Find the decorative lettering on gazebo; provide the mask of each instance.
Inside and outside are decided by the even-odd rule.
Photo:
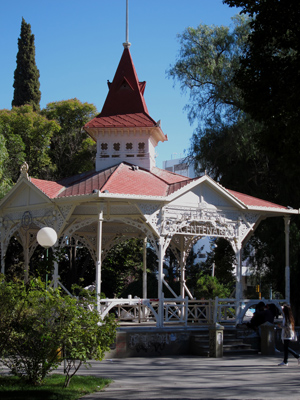
[[[235,230],[233,226],[213,226],[206,223],[196,223],[191,224],[187,223],[181,224],[172,223],[171,221],[165,221],[162,231],[163,235],[170,233],[182,234],[187,235],[194,235],[207,236],[229,238],[235,238]]]
[[[171,234],[196,235],[203,236],[221,237],[230,239],[236,237],[236,231],[237,217],[236,215],[236,220],[228,219],[225,215],[220,213],[216,210],[201,207],[197,208],[187,207],[166,207],[163,212],[162,225],[162,235]]]

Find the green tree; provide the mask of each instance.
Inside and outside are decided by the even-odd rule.
[[[10,179],[5,176],[5,164],[7,163],[8,159],[8,152],[6,148],[6,143],[4,135],[2,134],[0,129],[0,199],[3,197],[10,188],[11,187],[11,183]]]
[[[225,239],[220,238],[213,241],[211,245],[212,250],[208,255],[204,265],[207,269],[208,266],[211,270],[213,263],[214,265],[214,275],[218,280],[222,284],[228,288],[229,288],[231,292],[235,284],[234,268],[234,264],[236,261],[234,252],[231,244]]]
[[[142,297],[142,285],[143,257],[143,241],[137,238],[133,238],[122,241],[109,250],[102,262],[102,276],[101,291],[103,295],[108,298],[112,298],[120,296],[124,297],[130,294]],[[73,240],[70,247],[66,247],[61,251],[64,255],[59,262],[60,277],[62,282],[67,289],[71,290],[72,285],[77,283],[80,278],[85,287],[94,283],[96,274],[95,267],[95,263],[88,250],[81,245],[80,242]],[[150,272],[157,267],[156,257],[150,246],[147,250],[147,271]],[[130,285],[130,292],[126,291]],[[157,296],[157,283],[156,286],[156,292],[155,296]]]
[[[124,241],[116,245],[109,251],[102,264],[103,271],[102,284],[102,290],[108,298],[123,295],[121,296],[127,295],[126,287],[136,281],[140,281],[141,284],[139,290],[142,288],[142,282],[141,277],[143,269],[143,241],[136,238],[124,240]],[[149,247],[147,250],[147,265],[148,271],[153,269],[154,263],[156,268],[157,264],[154,260],[153,252]],[[137,292],[129,294],[137,295]]]
[[[252,17],[251,26],[252,31],[247,40],[238,70],[235,73],[234,82],[240,89],[245,100],[244,109],[252,118],[262,124],[263,128],[255,134],[255,139],[268,159],[269,163],[269,170],[272,174],[273,194],[269,199],[281,204],[285,204],[299,209],[300,187],[300,176],[299,157],[300,141],[299,128],[300,124],[299,87],[299,76],[300,64],[299,41],[300,28],[299,21],[300,3],[296,0],[270,0],[266,1],[244,0],[223,0],[231,7],[241,7],[243,12],[248,14]],[[290,249],[291,289],[291,301],[294,307],[294,314],[299,324],[300,316],[299,312],[300,300],[298,293],[300,251],[298,243],[300,232],[300,218],[294,217],[291,222]],[[282,222],[274,222],[263,227],[258,233],[264,236],[271,252],[269,259],[270,270],[273,275],[278,277],[275,288],[284,293],[283,285],[284,279],[283,271],[276,264],[276,259],[280,259],[285,252],[281,245],[276,247],[278,243],[278,237],[282,237]]]
[[[59,289],[45,288],[45,284],[39,280],[33,280],[26,285],[20,281],[10,282],[1,277],[0,284],[0,305],[1,309],[0,332],[0,359],[3,365],[7,366],[13,374],[33,384],[40,384],[47,375],[61,364],[62,359],[66,359],[66,374],[65,387],[67,387],[73,375],[77,372],[81,365],[86,365],[90,359],[102,360],[106,352],[115,339],[116,331],[116,323],[113,316],[109,316],[102,321],[95,306],[95,299],[86,291],[80,292],[78,297],[63,295]]]
[[[45,117],[33,111],[31,104],[18,107],[13,107],[12,110],[0,110],[0,131],[6,140],[6,146],[9,156],[6,165],[5,175],[7,179],[12,179],[15,183],[18,178],[20,167],[25,160],[30,168],[30,176],[47,179],[52,167],[51,159],[49,153],[49,148],[52,135],[60,130],[59,125],[54,121],[50,121]]]
[[[232,124],[225,123],[222,119],[217,117],[213,120],[207,120],[205,126],[197,128],[193,134],[191,140],[191,144],[189,152],[189,159],[194,162],[199,174],[203,174],[205,170],[213,179],[218,181],[223,185],[228,188],[259,197],[268,199],[272,199],[276,198],[276,190],[273,179],[276,175],[269,168],[269,160],[266,154],[262,152],[259,146],[258,141],[255,137],[255,132],[260,129],[260,125],[250,118],[245,114],[241,114],[239,118]]]
[[[34,111],[40,110],[40,102],[41,96],[39,79],[40,75],[35,62],[35,51],[34,36],[31,32],[31,26],[22,18],[20,38],[19,37],[18,41],[17,66],[14,75],[14,95],[12,103],[12,106],[20,106],[28,104],[32,106]]]
[[[268,151],[261,143],[266,127],[265,123],[246,112],[245,94],[235,79],[240,67],[240,60],[250,45],[248,41],[253,29],[251,18],[242,19],[235,19],[236,24],[233,31],[241,24],[242,35],[233,35],[230,30],[210,29],[204,28],[193,30],[189,28],[188,35],[182,35],[181,49],[177,63],[171,70],[171,76],[180,81],[182,85],[190,90],[191,104],[188,108],[190,119],[199,118],[200,123],[192,138],[189,158],[197,163],[199,172],[207,170],[210,175],[226,187],[281,204],[296,206],[299,195],[298,187],[299,171],[286,164],[284,171],[276,163],[276,158],[272,152],[273,145],[280,147],[280,139],[274,144],[270,138]],[[267,220],[261,229],[255,232],[256,238],[260,239],[262,251],[267,251],[264,258],[268,259],[266,276],[273,276],[272,283],[273,289],[284,293],[282,282],[284,282],[284,252],[283,223],[281,219]],[[297,283],[299,279],[299,262],[297,238],[299,236],[296,221],[291,223],[291,286],[292,300],[297,302]],[[225,47],[227,33],[231,39],[231,47]],[[299,147],[294,140],[294,153],[299,152]],[[288,160],[288,151],[284,157]],[[255,245],[255,239],[249,243]],[[285,144],[281,150],[286,151]],[[281,140],[288,141],[286,136]],[[226,63],[222,61],[226,55]],[[254,2],[260,4],[267,2]],[[222,67],[228,65],[227,69]]]
[[[299,42],[300,28],[299,22],[300,4],[298,0],[280,0],[257,1],[223,0],[227,5],[241,7],[243,12],[253,16],[251,23],[252,30],[247,40],[240,62],[240,66],[235,73],[235,83],[242,92],[244,99],[244,109],[254,119],[263,124],[263,129],[256,134],[261,146],[269,157],[270,163],[270,168],[278,173],[278,199],[284,204],[299,208],[299,191],[294,189],[299,186],[299,160],[300,138],[299,132],[300,118],[299,81],[300,59],[300,46]]]
[[[196,29],[189,27],[179,36],[181,47],[178,58],[175,64],[169,71],[169,76],[180,82],[182,90],[189,90],[190,100],[187,107],[190,121],[198,119],[198,126],[191,139],[191,145],[188,156],[189,160],[195,163],[199,175],[206,170],[212,178],[226,186],[253,195],[269,198],[274,185],[269,183],[270,172],[268,158],[260,149],[254,134],[262,129],[261,124],[253,120],[243,111],[244,99],[241,92],[233,81],[245,44],[250,33],[250,19],[245,17],[237,16],[233,18],[233,27],[199,25]]]
[[[52,162],[56,169],[53,178],[57,180],[90,170],[94,169],[96,150],[96,144],[87,134],[82,128],[85,124],[95,116],[97,112],[96,108],[93,104],[80,102],[77,98],[69,100],[49,103],[41,113],[50,120],[54,120],[59,124],[61,129],[52,136],[50,150],[50,155]]]
[[[194,294],[197,299],[213,299],[216,297],[222,298],[226,298],[230,296],[230,291],[227,287],[220,283],[216,277],[208,275],[201,273],[199,273],[197,277],[196,284],[194,290]]]
[[[211,118],[216,115],[220,116],[227,121],[231,121],[238,117],[243,104],[243,99],[236,85],[232,84],[234,73],[238,66],[241,53],[241,45],[245,43],[250,31],[248,18],[239,16],[236,16],[232,19],[233,23],[233,29],[225,26],[209,26],[201,23],[197,28],[188,27],[181,35],[178,35],[180,48],[177,60],[174,65],[168,70],[168,75],[175,80],[179,81],[183,91],[189,91],[190,101],[186,107],[191,122],[197,119],[202,123],[203,119]]]

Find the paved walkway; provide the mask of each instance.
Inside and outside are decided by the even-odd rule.
[[[235,400],[240,399],[255,400],[277,399],[300,400],[300,369],[295,358],[291,357],[288,367],[280,367],[276,365],[282,361],[282,354],[268,357],[259,355],[253,356],[242,356],[217,358],[208,358],[183,356],[155,358],[133,358],[105,360],[101,362],[92,362],[92,367],[88,369],[82,368],[78,374],[89,374],[113,379],[113,383],[104,391],[84,396],[81,400],[106,400],[179,399],[218,399]]]

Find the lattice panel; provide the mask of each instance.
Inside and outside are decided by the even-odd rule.
[[[153,215],[153,214],[158,212],[159,211],[161,207],[161,203],[137,203],[138,208],[139,208],[143,215],[148,216]]]
[[[87,215],[85,216],[98,215],[99,213],[99,209],[98,205],[79,205],[78,207],[77,205],[72,215]],[[108,213],[107,212],[107,207],[104,203],[103,205],[101,204],[102,209],[104,214]]]
[[[62,227],[65,223],[66,219],[68,216],[72,208],[72,205],[64,205],[66,206],[62,206],[58,207],[58,212],[56,213],[57,227],[59,233]]]
[[[64,236],[64,237],[61,243],[60,247],[62,247],[66,245],[68,238],[72,237],[78,230],[84,227],[86,229],[88,225],[89,225],[95,222],[95,221],[94,217],[93,219],[89,219],[81,220],[77,222],[75,222],[65,230],[63,234]]]
[[[241,241],[243,241],[248,234],[254,227],[255,224],[258,220],[260,216],[258,214],[246,213],[248,214],[243,214],[242,217],[239,230],[239,236]]]
[[[126,205],[117,205],[111,204],[109,213],[111,217],[113,217],[119,215],[132,215],[137,214],[137,208],[133,205],[130,204]]]

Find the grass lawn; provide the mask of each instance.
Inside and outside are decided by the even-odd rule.
[[[100,391],[111,382],[111,380],[90,376],[85,376],[75,375],[72,379],[68,388],[62,388],[65,377],[64,375],[54,374],[46,378],[44,385],[36,387],[26,384],[17,377],[5,375],[0,375],[0,399],[3,400],[69,400],[77,400],[87,394]]]

